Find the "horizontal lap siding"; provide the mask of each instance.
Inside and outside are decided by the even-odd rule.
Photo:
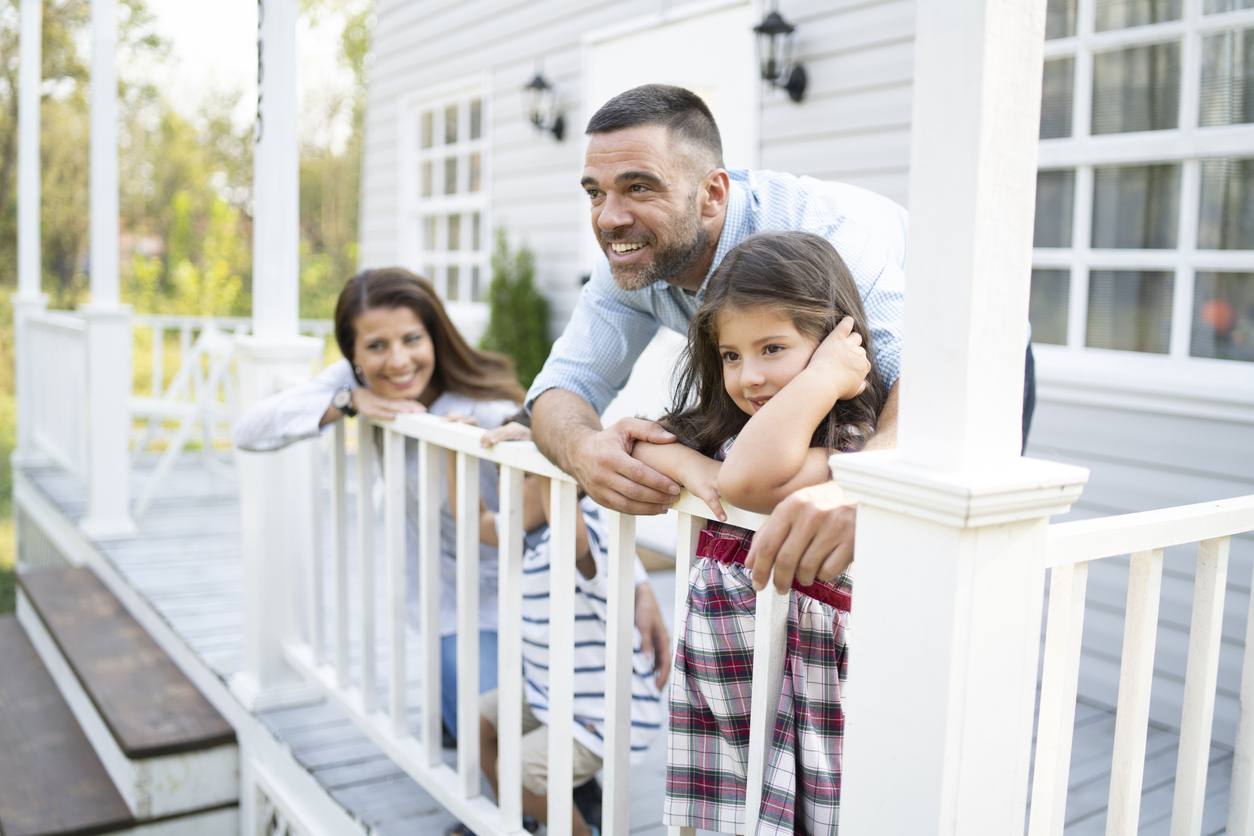
[[[1030,436],[1029,455],[1089,467],[1092,478],[1067,520],[1136,512],[1254,494],[1254,426],[1232,422],[1191,419],[1099,407],[1039,402]],[[1150,719],[1174,729],[1179,729],[1186,667],[1197,547],[1191,545],[1169,548],[1165,555]],[[1092,562],[1088,589],[1079,692],[1084,697],[1112,707],[1116,702],[1126,600],[1128,559],[1120,557]],[[1254,536],[1244,535],[1232,539],[1224,613],[1213,739],[1230,746],[1234,737],[1254,553]]]
[[[514,245],[525,241],[536,254],[537,285],[550,300],[552,333],[559,333],[575,303],[585,268],[580,259],[580,236],[587,234],[586,198],[577,184],[582,165],[582,127],[588,116],[581,100],[583,93],[581,40],[584,34],[664,9],[666,1],[643,3],[611,0],[573,4],[564,0],[475,0],[458,4],[379,0],[364,145],[361,243],[362,265],[389,264],[397,260],[398,164],[398,101],[405,96],[421,97],[447,82],[484,75],[487,86],[490,152],[489,175],[493,225],[506,228]],[[521,88],[535,75],[538,60],[547,79],[556,86],[567,129],[564,143],[536,131],[524,118]]]
[[[796,60],[807,68],[808,82],[805,101],[798,107],[781,91],[764,95],[761,119],[761,166],[766,168],[852,183],[881,193],[905,205],[907,198],[913,62],[914,0],[884,0],[880,2],[828,2],[809,0],[789,3],[783,12],[797,27]]]

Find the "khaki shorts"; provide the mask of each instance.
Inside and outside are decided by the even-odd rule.
[[[524,697],[522,706],[521,779],[523,786],[536,796],[547,796],[548,746],[548,727],[539,722]],[[602,766],[602,758],[592,752],[577,740],[572,740],[573,770],[573,786],[578,787],[591,779]],[[494,728],[498,728],[498,690],[491,690],[480,695],[480,713]]]

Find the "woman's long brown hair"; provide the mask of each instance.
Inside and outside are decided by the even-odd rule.
[[[367,310],[408,308],[415,313],[432,339],[435,357],[435,365],[430,385],[435,387],[438,393],[453,392],[478,400],[510,400],[521,404],[526,394],[517,380],[513,361],[502,355],[473,348],[465,340],[450,319],[441,301],[428,281],[399,266],[362,271],[348,280],[338,299],[334,320],[336,340],[343,355],[354,365],[355,319]]]
[[[887,389],[880,374],[860,293],[845,263],[828,241],[809,232],[775,231],[755,234],[730,251],[710,278],[706,299],[691,320],[681,371],[675,385],[671,410],[661,421],[682,443],[712,457],[723,443],[740,432],[749,419],[726,392],[716,323],[721,312],[767,308],[789,319],[799,332],[821,342],[846,315],[855,319],[854,331],[861,335],[871,368],[865,390],[853,399],[838,401],[814,432],[809,446],[843,450],[858,449],[874,434],[877,418],[887,398]]]

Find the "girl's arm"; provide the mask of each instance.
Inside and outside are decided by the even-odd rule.
[[[726,521],[726,515],[720,500],[720,493],[717,485],[722,464],[717,461],[679,443],[664,444],[660,445],[644,441],[636,441],[633,448],[632,457],[643,464],[665,475],[682,485],[691,493],[704,501],[720,521]]]
[[[855,397],[866,387],[865,379],[870,370],[860,336],[852,332],[853,320],[847,316],[819,345],[806,368],[769,400],[747,423],[729,452],[718,475],[718,491],[733,505],[760,513],[769,513],[781,501],[798,489],[829,480],[828,449],[809,447],[813,433],[837,401]]]

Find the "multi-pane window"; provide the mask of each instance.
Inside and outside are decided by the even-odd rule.
[[[409,258],[419,273],[431,280],[441,296],[449,302],[480,301],[486,292],[488,264],[485,227],[489,204],[485,187],[486,173],[484,167],[486,148],[484,102],[482,94],[476,91],[420,103],[412,108],[412,145],[401,157],[412,161],[412,181],[402,187],[410,190],[404,213],[410,237]]]
[[[1085,348],[1254,362],[1254,0],[1049,0],[1048,4],[1030,316],[1034,342]]]

